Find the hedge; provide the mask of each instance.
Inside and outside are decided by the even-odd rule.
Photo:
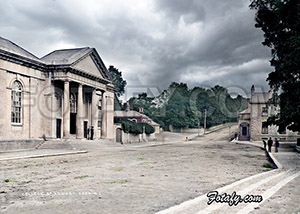
[[[116,122],[114,123],[120,123],[122,127],[122,130],[126,133],[138,134],[142,134],[143,132],[143,127],[145,127],[145,132],[146,134],[150,134],[154,133],[155,130],[154,129],[152,126],[146,123],[138,123],[125,119],[119,119],[114,121]]]

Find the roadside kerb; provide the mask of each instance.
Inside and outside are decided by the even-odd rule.
[[[66,152],[52,153],[51,155],[51,153],[32,155],[23,156],[17,157],[1,158],[0,157],[0,161],[15,160],[20,159],[37,158],[47,157],[54,156],[60,156],[65,155],[80,154],[87,153],[87,151],[69,151],[71,152]]]
[[[238,141],[234,140],[230,142],[234,142],[238,144],[243,144],[250,145],[258,147],[262,149],[264,149],[261,142],[253,141],[254,142],[244,141]],[[283,167],[279,162],[274,156],[271,152],[269,152],[266,150],[265,150],[268,157],[271,159],[278,169],[283,169]]]

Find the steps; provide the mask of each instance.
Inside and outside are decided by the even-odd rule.
[[[17,150],[26,150],[33,149],[41,143],[44,141],[42,140],[14,140],[10,141],[0,141],[0,152],[14,151]]]
[[[62,150],[66,149],[67,150],[72,150],[76,149],[72,146],[71,141],[72,140],[52,140],[48,141],[45,141],[39,144],[36,148],[37,149],[53,149]]]

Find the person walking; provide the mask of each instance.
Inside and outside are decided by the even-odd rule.
[[[273,144],[273,141],[271,137],[269,137],[269,139],[267,143],[268,145],[268,152],[271,152],[271,148]]]
[[[263,139],[264,150],[266,150],[266,146],[267,142],[264,140]]]
[[[279,142],[277,138],[275,138],[275,152],[278,152]]]

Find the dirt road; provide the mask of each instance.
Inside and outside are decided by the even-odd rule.
[[[89,152],[85,154],[7,161],[0,161],[0,207],[2,213],[52,213],[149,213],[154,213],[202,194],[240,179],[268,170],[262,166],[268,162],[263,151],[255,147],[227,142],[228,128],[191,141],[157,143],[156,145],[142,144],[121,145],[116,143],[101,141],[97,142],[79,141],[71,142],[77,148],[85,149]]]

